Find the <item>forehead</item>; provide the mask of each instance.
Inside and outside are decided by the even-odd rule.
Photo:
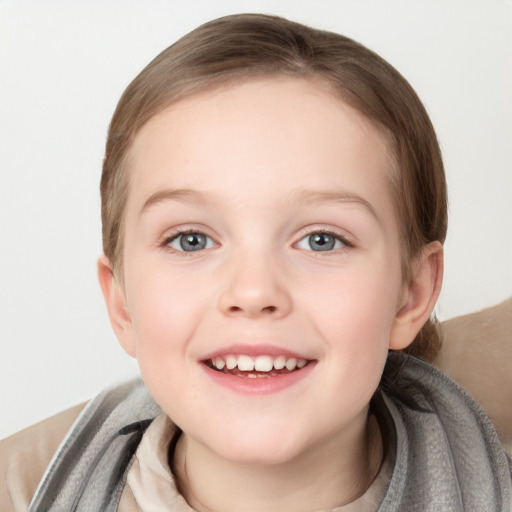
[[[214,195],[227,189],[237,191],[241,202],[248,193],[251,199],[258,195],[270,199],[303,188],[321,191],[334,187],[345,189],[363,187],[368,200],[382,203],[382,197],[389,197],[389,175],[392,171],[392,153],[386,136],[372,122],[338,98],[323,84],[308,80],[280,77],[226,86],[182,100],[156,115],[145,124],[136,136],[129,155],[127,168],[130,175],[129,207],[140,208],[150,196],[169,187],[199,190],[206,189]]]

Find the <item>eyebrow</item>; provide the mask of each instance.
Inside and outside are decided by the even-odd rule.
[[[157,204],[171,200],[192,202],[199,203],[205,203],[212,202],[208,194],[191,189],[165,189],[152,194],[145,202],[141,209],[140,214],[144,213],[148,209]]]
[[[300,207],[305,206],[328,202],[355,203],[362,205],[380,224],[381,220],[380,217],[371,203],[362,197],[354,193],[347,191],[321,191],[299,190],[293,190],[288,194],[287,202],[292,206]]]

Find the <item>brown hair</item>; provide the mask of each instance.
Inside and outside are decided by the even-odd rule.
[[[254,14],[241,14],[216,19],[197,28],[158,55],[130,84],[120,99],[110,125],[101,181],[103,248],[118,277],[122,275],[123,215],[127,198],[129,178],[125,165],[131,144],[141,127],[154,115],[183,98],[234,81],[278,75],[286,75],[319,80],[327,84],[335,94],[375,123],[390,138],[396,168],[391,177],[402,241],[402,266],[405,279],[410,279],[410,262],[430,241],[444,242],[447,226],[447,195],[443,164],[437,138],[425,108],[408,82],[389,64],[375,53],[356,42],[339,34],[318,30],[278,17]],[[428,360],[433,359],[441,344],[434,321],[428,321],[407,351]]]

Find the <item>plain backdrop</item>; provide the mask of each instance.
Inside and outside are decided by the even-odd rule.
[[[450,194],[450,226],[446,249],[446,278],[437,313],[443,319],[477,310],[503,300],[512,294],[512,4],[510,0],[428,0],[236,1],[128,1],[4,1],[0,5],[0,438],[90,397],[106,386],[137,373],[137,366],[119,347],[109,325],[96,277],[96,258],[101,253],[99,182],[107,126],[118,99],[128,82],[159,52],[198,24],[219,16],[239,12],[274,13],[352,37],[380,53],[408,78],[423,100],[436,127],[444,154]]]

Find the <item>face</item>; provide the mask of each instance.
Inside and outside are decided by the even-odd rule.
[[[281,78],[243,83],[181,101],[150,120],[137,135],[129,157],[130,189],[125,215],[124,286],[121,292],[125,301],[128,323],[120,338],[124,348],[138,359],[143,378],[153,396],[190,439],[225,459],[268,464],[289,460],[317,447],[340,444],[364,424],[370,399],[380,380],[397,312],[403,299],[398,230],[389,183],[391,160],[386,140],[368,120],[322,88],[310,82]]]

